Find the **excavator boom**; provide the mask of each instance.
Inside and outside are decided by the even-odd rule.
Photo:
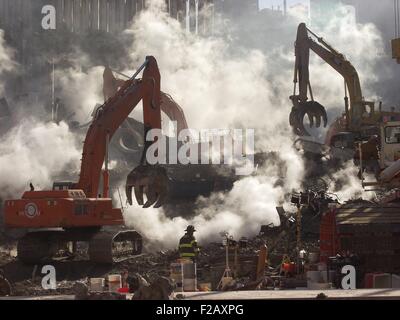
[[[145,135],[152,129],[161,129],[161,111],[160,74],[155,57],[147,56],[145,62],[138,70],[132,78],[122,83],[115,83],[120,88],[103,105],[96,109],[92,122],[89,128],[84,142],[80,176],[78,183],[55,183],[52,190],[37,191],[33,190],[25,192],[21,198],[16,200],[5,200],[4,221],[7,228],[27,228],[36,230],[27,233],[18,243],[18,256],[21,261],[28,263],[39,263],[65,249],[67,244],[71,242],[85,241],[89,243],[88,253],[91,260],[103,263],[111,263],[141,253],[142,245],[142,237],[134,230],[123,229],[124,220],[121,209],[113,207],[111,198],[108,193],[108,144],[113,135],[141,100],[143,101],[143,110]],[[102,197],[98,197],[103,162],[106,168],[103,172],[103,192]],[[141,79],[135,78],[143,69],[143,75]],[[108,70],[104,71],[106,78]],[[118,230],[112,229],[118,226]]]
[[[160,107],[161,111],[165,113],[171,121],[175,121],[177,123],[177,127],[178,133],[185,129],[188,129],[188,125],[183,110],[174,100],[169,94],[160,91],[161,103]],[[113,72],[109,67],[106,67],[104,73],[103,89],[104,97],[105,102],[112,97],[117,93],[119,89],[125,85],[127,81],[114,77]]]
[[[290,117],[290,123],[298,135],[309,135],[305,129],[303,123],[303,119],[306,113],[310,120],[310,126],[313,127],[315,117],[316,121],[316,126],[319,127],[322,119],[326,127],[327,124],[327,116],[325,108],[320,104],[314,100],[309,73],[309,65],[310,51],[312,51],[339,73],[343,76],[345,83],[345,90],[349,92],[350,105],[346,94],[345,101],[346,117],[349,130],[355,130],[360,126],[366,103],[364,102],[358,73],[352,64],[341,53],[336,50],[320,37],[307,28],[305,24],[301,23],[298,28],[295,49],[296,60],[295,64],[294,81],[294,93],[290,98],[293,103],[293,108]],[[297,83],[299,88],[299,93],[296,94]],[[309,101],[308,92],[310,95],[311,101]],[[312,38],[313,36],[317,41]]]
[[[105,158],[107,145],[115,132],[127,118],[132,111],[141,100],[143,100],[143,108],[145,135],[149,129],[161,129],[161,119],[160,106],[161,102],[160,89],[160,75],[155,57],[147,57],[145,62],[139,70],[144,68],[143,78],[137,81],[134,77],[124,83],[122,87],[109,99],[100,107],[97,109],[92,123],[88,130],[84,144],[80,176],[76,188],[83,190],[88,197],[96,198],[98,194],[101,172]]]

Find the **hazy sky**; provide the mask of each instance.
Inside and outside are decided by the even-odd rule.
[[[271,8],[272,6],[272,5],[276,8],[277,6],[281,6],[282,9],[283,5],[283,0],[259,0],[260,9],[267,8]],[[309,4],[309,0],[287,0],[287,4],[289,7],[294,4],[300,3]]]

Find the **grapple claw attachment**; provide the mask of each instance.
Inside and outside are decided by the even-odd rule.
[[[166,191],[162,191],[160,195],[158,195],[158,199],[156,203],[155,203],[153,207],[155,208],[159,208],[163,206],[166,202],[167,198],[167,193]]]
[[[157,202],[158,198],[158,196],[154,189],[148,188],[146,188],[146,194],[147,200],[145,204],[144,203],[143,208],[148,208],[150,207]]]
[[[179,164],[173,165],[167,165],[141,165],[136,168],[128,175],[126,183],[126,189],[128,201],[132,205],[132,191],[134,191],[137,203],[144,208],[154,207],[159,208],[165,205],[175,205],[179,203],[183,203],[194,202],[200,196],[208,197],[213,192],[229,190],[233,189],[233,184],[237,179],[234,169],[221,165],[183,165]]]
[[[325,109],[322,105],[315,101],[309,101],[307,102],[300,102],[297,106],[293,107],[291,112],[289,121],[294,130],[295,134],[302,136],[308,136],[310,135],[307,131],[304,126],[304,118],[306,114],[310,124],[310,129],[315,125],[316,129],[320,127],[323,120],[324,127],[326,127],[328,120],[327,113]]]
[[[164,172],[161,168],[146,166],[140,166],[136,168],[128,175],[126,183],[126,193],[129,204],[132,205],[132,189],[133,189],[137,203],[144,208],[149,208],[155,204],[159,207],[163,206],[162,199],[166,197],[159,197],[162,195],[167,194],[167,185],[165,180],[166,176]],[[144,195],[145,195],[147,199],[144,203]]]
[[[143,189],[143,187],[139,186],[138,186],[134,188],[135,198],[138,204],[142,206],[144,203],[143,192],[144,194]],[[131,201],[132,203],[132,198]]]

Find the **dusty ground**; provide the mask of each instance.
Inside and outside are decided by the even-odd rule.
[[[5,236],[0,231],[0,268],[13,287],[13,296],[32,296],[63,295],[74,294],[73,287],[77,281],[86,281],[90,278],[105,277],[109,274],[126,272],[130,275],[137,273],[150,280],[157,276],[170,276],[170,264],[179,258],[177,250],[157,252],[146,252],[141,255],[111,266],[94,264],[87,260],[87,256],[83,253],[73,259],[60,261],[50,261],[46,263],[54,266],[56,270],[57,290],[47,291],[42,289],[41,282],[43,276],[41,273],[42,265],[35,266],[23,264],[17,260],[16,240]],[[243,288],[254,280],[256,269],[259,248],[265,242],[270,249],[268,261],[271,263],[266,273],[274,274],[277,270],[275,266],[279,266],[283,255],[291,248],[293,249],[293,235],[284,237],[276,244],[278,229],[267,236],[260,236],[247,240],[247,246],[238,250],[237,261],[235,265],[234,250],[230,250],[230,266],[239,280],[235,289]],[[225,249],[221,243],[211,243],[202,247],[201,254],[197,262],[199,283],[212,283],[212,289],[216,288],[225,268]],[[310,249],[316,246],[315,242],[310,242],[305,245]]]
[[[44,264],[35,266],[22,264],[16,257],[16,243],[10,243],[0,247],[0,267],[4,272],[5,277],[9,280],[13,288],[13,295],[18,296],[41,296],[59,294],[74,294],[73,285],[78,281],[85,281],[89,278],[96,277],[105,277],[109,274],[121,273],[127,270],[129,274],[138,273],[145,275],[157,274],[162,275],[169,275],[169,262],[174,260],[174,253],[167,255],[163,253],[145,254],[140,256],[112,266],[106,265],[98,265],[94,264],[80,256],[74,260],[56,261],[50,261]],[[41,283],[42,279],[41,270],[45,264],[50,264],[54,266],[56,270],[57,286],[56,292],[43,290]]]

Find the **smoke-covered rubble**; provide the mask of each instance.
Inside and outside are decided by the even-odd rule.
[[[176,262],[179,257],[178,250],[169,250],[148,252],[136,257],[111,266],[99,265],[87,261],[87,256],[83,251],[71,260],[59,261],[55,260],[47,262],[52,264],[57,269],[57,290],[43,290],[41,283],[41,265],[34,266],[22,265],[15,256],[16,242],[8,238],[8,245],[0,248],[0,269],[4,271],[4,275],[11,283],[14,296],[76,295],[75,283],[79,282],[88,283],[89,278],[105,277],[110,274],[127,274],[132,276],[138,274],[150,282],[159,277],[170,277],[170,264]],[[246,244],[237,249],[237,258],[235,258],[235,249],[231,248],[229,252],[229,263],[237,278],[236,284],[231,290],[243,290],[254,284],[258,254],[261,246],[265,244],[271,249],[268,253],[268,268],[265,275],[279,276],[279,269],[283,255],[288,254],[294,258],[295,236],[293,232],[286,230],[287,226],[276,229],[270,227],[266,228],[263,233],[253,238],[240,240]],[[221,238],[221,242],[199,243],[202,249],[197,261],[198,283],[211,283],[211,289],[215,290],[226,266],[225,255],[226,251]],[[309,251],[315,250],[318,245],[315,238],[306,240],[303,247]],[[278,238],[277,234],[286,229],[282,236]]]
[[[127,270],[131,273],[138,273],[149,279],[154,275],[168,276],[170,263],[178,258],[176,250],[178,239],[188,224],[194,224],[198,230],[198,239],[203,246],[198,268],[202,281],[216,283],[224,267],[225,252],[220,242],[220,231],[225,230],[236,238],[249,237],[248,247],[240,253],[244,283],[252,281],[259,246],[266,242],[269,247],[274,246],[276,234],[269,238],[254,237],[261,225],[281,225],[275,207],[285,204],[292,190],[300,188],[310,175],[307,165],[293,146],[294,138],[288,127],[293,58],[291,45],[294,39],[296,16],[283,28],[282,45],[277,44],[276,39],[268,40],[263,32],[248,38],[245,46],[240,45],[243,34],[235,38],[217,31],[214,36],[201,37],[186,33],[180,24],[161,10],[161,1],[152,1],[148,10],[141,13],[122,37],[127,41],[118,45],[118,57],[108,58],[76,43],[55,67],[57,96],[66,104],[66,115],[80,123],[88,122],[94,106],[101,101],[101,64],[113,62],[126,74],[133,74],[133,68],[141,63],[145,55],[154,54],[158,60],[162,75],[162,85],[184,108],[190,128],[255,128],[257,151],[273,151],[277,153],[277,161],[271,161],[254,176],[245,177],[237,181],[230,192],[213,194],[209,199],[199,198],[187,218],[176,216],[172,218],[162,209],[144,209],[137,206],[125,209],[124,214],[127,225],[134,227],[150,240],[147,248],[157,250],[109,268],[105,268],[78,261],[66,261],[58,263],[60,282],[56,294],[74,293],[73,284],[77,281],[86,281],[87,277],[102,276]],[[66,120],[49,124],[44,100],[30,101],[29,108],[12,96],[13,127],[0,138],[0,198],[19,197],[31,181],[38,189],[51,187],[52,182],[64,171],[77,174],[81,152],[81,134],[73,135]],[[347,7],[340,7],[329,22],[315,31],[324,34],[344,52],[360,71],[368,97],[375,97],[374,85],[391,74],[386,67],[381,69],[383,53],[376,48],[383,47],[379,31],[371,24],[363,25],[356,23]],[[43,295],[49,292],[43,290],[38,282],[32,279],[32,268],[20,264],[15,258],[15,242],[2,237],[0,232],[0,244],[10,243],[0,249],[0,265],[11,282],[16,295]],[[312,78],[316,95],[328,108],[331,120],[342,111],[342,79],[316,59],[312,59]],[[326,177],[328,190],[338,194],[341,201],[366,195],[358,185],[356,167],[349,163]],[[13,51],[5,43],[0,30],[0,97],[5,94],[6,82],[14,81],[18,70]],[[294,240],[289,233],[270,253],[271,265],[276,267]],[[119,181],[113,186],[115,203],[119,203],[119,195],[115,189],[121,186]],[[320,140],[325,132],[313,132]],[[40,84],[47,83],[48,75],[41,78]],[[135,111],[132,116],[141,117],[140,111]],[[316,247],[315,240],[305,246]],[[101,38],[102,34],[96,34],[93,39]],[[15,74],[9,79],[10,72]]]

